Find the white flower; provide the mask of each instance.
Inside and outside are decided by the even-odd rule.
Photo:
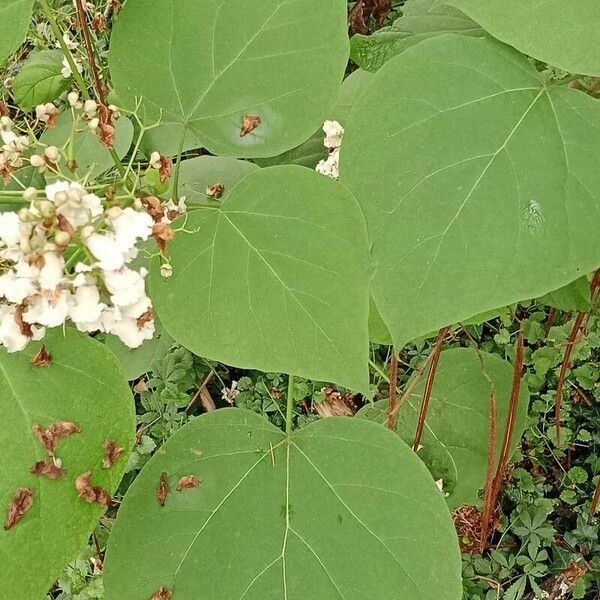
[[[117,217],[111,218],[109,212],[109,220],[115,235],[116,240],[123,252],[127,252],[134,247],[138,239],[147,240],[152,233],[154,223],[153,220],[147,212],[140,212],[130,207],[118,211]]]
[[[138,319],[129,317],[123,317],[114,309],[103,312],[103,324],[106,332],[110,333],[119,337],[124,344],[131,348],[136,348],[142,345],[145,340],[149,340],[153,338],[155,329],[154,321],[150,321],[144,324],[140,327],[138,323]]]
[[[143,268],[138,272],[128,268],[123,268],[119,270],[107,271],[103,272],[104,283],[111,296],[111,301],[115,307],[121,310],[121,313],[133,318],[139,317],[147,311],[151,304],[145,290],[145,278],[147,274],[147,270]]]
[[[68,32],[66,30],[63,34],[63,40],[68,49],[73,50],[77,48],[79,44],[76,41],[72,40]]]
[[[326,120],[323,126],[323,130],[325,134],[324,146],[330,149],[337,148],[341,146],[342,142],[342,138],[345,130],[338,121]]]
[[[73,73],[69,62],[65,56],[62,61],[62,66],[61,73],[63,77],[67,79],[71,77]],[[83,66],[77,58],[72,58],[75,64],[79,73],[83,72]]]
[[[237,389],[238,383],[237,381],[232,381],[230,388],[226,387],[222,389],[222,398],[230,404],[234,403],[236,397],[239,395],[240,391]]]
[[[125,263],[125,258],[120,245],[116,240],[114,236],[109,234],[105,235],[94,233],[85,238],[85,243],[92,254],[98,261],[97,266],[102,269],[108,271],[114,271],[122,268]]]
[[[39,279],[40,286],[42,290],[50,291],[54,292],[64,280],[64,259],[62,256],[58,256],[55,252],[47,252],[43,254],[44,264],[40,270]]]
[[[0,305],[0,345],[4,346],[8,352],[16,352],[24,349],[29,341],[28,337],[22,333],[21,329],[17,323],[15,316],[17,308],[4,305]]]
[[[37,278],[39,275],[39,270],[35,266],[31,266],[22,260],[12,269],[0,276],[0,298],[5,297],[10,303],[22,304],[26,298],[36,293],[37,289]]]
[[[67,290],[62,291],[50,294],[40,294],[29,304],[23,315],[24,322],[34,324],[38,324],[48,327],[57,327],[63,325],[68,316],[72,300],[71,292]]]
[[[161,165],[161,156],[159,152],[155,151],[153,152],[152,152],[149,160],[149,164],[153,169],[158,170],[160,169]]]
[[[80,331],[89,333],[103,330],[102,317],[103,311],[107,308],[106,304],[100,302],[100,293],[96,284],[90,285],[83,285],[77,289],[74,295],[73,304],[70,309],[69,315],[72,320]]]
[[[319,173],[335,179],[339,178],[339,149],[336,149],[331,152],[326,160],[321,160],[317,165],[315,170]]]
[[[9,248],[11,248],[19,245],[21,237],[20,220],[18,214],[13,212],[7,212],[3,213],[0,213],[0,240]]]

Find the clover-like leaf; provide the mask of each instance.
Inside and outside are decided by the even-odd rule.
[[[345,69],[349,52],[346,21],[346,0],[263,0],[256,2],[241,0],[168,0],[164,2],[139,0],[125,5],[115,24],[109,56],[112,76],[118,101],[126,108],[134,109],[136,97],[143,97],[146,120],[155,121],[162,114],[164,126],[177,132],[177,141],[168,148],[155,148],[165,154],[175,154],[177,146],[186,149],[181,133],[189,131],[215,154],[245,157],[272,156],[292,148],[308,138],[322,120],[337,94]],[[242,129],[246,117],[258,117],[261,122],[245,135]]]
[[[455,466],[456,476],[453,489],[444,486],[449,506],[453,510],[464,504],[479,504],[478,491],[484,487],[488,450],[488,439],[490,427],[490,380],[496,393],[497,411],[497,459],[500,454],[510,399],[513,371],[512,366],[498,356],[482,352],[480,358],[476,350],[468,348],[454,348],[442,352],[435,380],[419,455],[431,470],[435,478],[440,477],[439,465],[440,447],[446,451]],[[417,386],[400,410],[398,416],[397,433],[408,443],[412,445],[425,384],[423,380]],[[529,394],[522,385],[511,449],[515,450],[525,428],[527,416]],[[361,409],[360,415],[382,423],[386,421],[387,399]]]
[[[348,186],[364,209],[370,232],[374,265],[373,297],[397,347],[408,341],[474,315],[557,289],[600,265],[600,187],[600,103],[585,94],[560,86],[546,86],[528,60],[496,40],[456,36],[443,36],[422,42],[388,62],[375,76],[368,90],[361,94],[348,122],[341,155],[341,182]]]
[[[478,23],[492,35],[500,40],[537,59],[561,68],[569,72],[600,76],[600,49],[597,43],[597,25],[600,21],[600,4],[595,0],[545,0],[538,2],[523,2],[523,0],[446,0],[448,4],[458,8]]]
[[[72,136],[73,143],[72,154],[76,162],[74,171],[76,175],[82,177],[87,175],[94,179],[114,166],[114,162],[107,148],[103,146],[95,132],[90,130],[85,121],[79,119],[74,125],[71,111],[66,111],[59,116],[55,127],[46,129],[40,140],[45,144],[60,147],[67,147]],[[115,123],[116,134],[114,150],[121,159],[127,154],[132,143],[134,132],[133,123],[126,117],[121,116]]]
[[[65,78],[62,73],[62,65],[63,53],[58,50],[45,50],[32,53],[24,63],[15,77],[13,84],[13,96],[18,106],[25,110],[32,110],[35,106],[56,100],[70,85],[70,78]]]
[[[175,434],[147,464],[126,495],[110,539],[105,568],[106,599],[146,600],[161,587],[172,590],[174,599],[218,598],[258,600],[401,598],[425,600],[457,600],[461,599],[460,560],[456,536],[446,505],[425,467],[403,442],[386,429],[362,419],[327,418],[294,432],[290,438],[254,413],[238,409],[223,409],[197,418]],[[177,481],[186,476],[197,476],[200,486],[176,492]],[[164,508],[157,501],[156,492],[161,478],[169,483]],[[369,560],[356,560],[356,548]]]
[[[26,37],[27,31],[32,14],[34,0],[0,0],[0,64],[2,64],[8,56],[18,49]]]
[[[43,342],[51,357],[48,366],[32,366],[31,361],[39,349],[39,343],[32,343],[26,352],[13,354],[0,350],[0,421],[3,425],[0,441],[0,506],[3,521],[9,504],[17,489],[32,490],[32,505],[21,520],[8,530],[0,529],[0,578],[4,595],[13,598],[42,598],[68,562],[74,558],[96,525],[104,509],[97,504],[89,504],[79,497],[75,485],[77,477],[91,470],[93,484],[112,494],[120,481],[133,443],[135,431],[134,405],[131,393],[113,356],[103,345],[72,330],[51,330]],[[81,431],[58,439],[55,451],[55,463],[32,429],[37,425],[48,430],[54,423],[73,424]],[[102,460],[105,452],[101,445],[110,439],[126,450],[110,469],[102,469]],[[38,462],[37,471],[49,475],[35,475],[30,472]],[[64,426],[65,435],[75,428]],[[64,469],[61,476],[56,468]]]
[[[369,268],[368,249],[364,219],[356,200],[336,181],[299,166],[279,166],[255,171],[246,177],[233,189],[221,208],[200,207],[178,222],[186,227],[169,247],[174,275],[163,280],[155,263],[150,281],[155,307],[165,329],[175,340],[199,355],[240,367],[291,373],[323,381],[331,381],[368,393],[368,337],[367,333]]]
[[[360,34],[354,35],[351,40],[351,59],[362,68],[371,72],[377,71],[387,61],[401,52],[425,39],[451,33],[475,36],[480,36],[484,34],[483,30],[479,26],[460,11],[447,5],[445,0],[409,0],[402,8],[402,16],[394,21],[392,25],[367,36]]]

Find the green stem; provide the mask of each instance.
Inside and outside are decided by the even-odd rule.
[[[183,152],[183,148],[186,134],[186,130],[184,129],[178,151],[177,160],[175,167],[175,170],[173,182],[173,202],[178,203],[179,201],[179,180],[181,164],[181,157]]]
[[[382,368],[373,361],[369,359],[369,363],[372,369],[380,375],[383,379],[385,381],[388,383],[390,382],[390,378],[389,377]]]
[[[293,375],[289,375],[288,384],[287,400],[286,419],[286,434],[289,440],[291,435],[294,410],[294,379],[295,379]]]
[[[23,193],[15,192],[14,196],[7,192],[0,192],[0,204],[25,204],[23,205],[29,204],[23,197]]]
[[[114,147],[110,147],[109,150],[114,163],[118,170],[121,176],[124,183],[126,184],[128,183],[127,178],[128,180],[127,173]]]
[[[54,35],[61,48],[66,59],[71,69],[72,74],[80,89],[85,100],[91,99],[89,92],[81,74],[73,57],[65,42],[61,31],[50,7],[47,0],[39,0],[39,3],[44,14],[48,20]]]

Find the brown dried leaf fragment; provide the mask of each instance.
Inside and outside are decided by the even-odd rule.
[[[4,529],[9,530],[17,524],[25,515],[31,507],[33,503],[33,490],[29,488],[19,488],[16,491],[11,501],[8,506]]]
[[[111,507],[112,500],[107,491],[98,486],[93,486],[90,481],[91,477],[91,471],[89,471],[79,475],[75,481],[75,486],[78,492],[79,497],[89,503],[96,503],[106,508]]]
[[[34,357],[30,361],[32,366],[37,367],[46,367],[51,365],[52,361],[52,355],[46,349],[45,345],[42,345]]]
[[[9,109],[8,104],[4,101],[0,101],[0,117],[9,116]]]
[[[348,18],[350,33],[353,34],[358,33],[364,35],[369,35],[370,31],[369,23],[371,18],[375,19],[377,29],[383,27],[388,16],[392,9],[392,4],[391,0],[358,0],[350,10]]]
[[[102,33],[106,31],[107,27],[107,18],[103,14],[99,13],[94,16],[92,22],[92,26],[97,32]]]
[[[186,489],[193,489],[199,487],[200,481],[198,477],[194,475],[188,475],[190,476],[185,476],[179,479],[176,489],[180,492]]]
[[[149,600],[171,600],[173,594],[171,590],[169,588],[162,586],[158,591],[153,594]]]
[[[240,133],[240,137],[244,137],[255,129],[261,124],[261,120],[260,116],[254,115],[243,115],[243,122]]]
[[[213,198],[218,199],[222,197],[224,190],[224,184],[220,183],[216,183],[211,185],[206,188],[206,195]]]
[[[168,474],[164,471],[160,475],[158,486],[156,490],[156,495],[158,502],[161,507],[164,507],[166,502],[167,496],[170,490],[168,478]]]
[[[322,389],[325,396],[321,402],[314,402],[313,407],[314,411],[322,417],[352,416],[357,412],[358,408],[355,402],[353,394],[342,394],[338,391],[328,386]]]
[[[172,173],[173,162],[171,157],[160,155],[159,179],[162,184],[169,178],[171,177]]]
[[[58,441],[61,439],[76,433],[81,433],[81,428],[74,423],[63,421],[58,421],[45,428],[37,424],[33,426],[33,431],[37,436],[40,442],[52,457],[55,455]]]
[[[120,457],[124,451],[124,447],[119,447],[114,440],[106,440],[102,446],[105,451],[105,455],[103,459],[102,465],[104,469],[110,469],[114,464]]]
[[[32,475],[36,475],[43,476],[51,480],[56,480],[60,478],[65,475],[66,471],[62,468],[57,466],[51,461],[38,461],[32,466],[30,471]]]

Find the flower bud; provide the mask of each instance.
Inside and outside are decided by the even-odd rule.
[[[59,192],[54,195],[54,202],[55,206],[59,207],[62,206],[69,201],[69,198],[66,192]]]
[[[43,168],[47,165],[43,157],[35,154],[30,157],[30,164],[35,168]]]
[[[79,108],[79,96],[78,92],[74,91],[71,91],[67,96],[68,101],[70,106],[74,108]]]
[[[71,240],[71,236],[66,232],[64,231],[57,231],[55,235],[55,242],[58,246],[63,247],[64,247],[68,246]]]
[[[81,190],[75,189],[70,189],[66,192],[69,202],[76,207],[80,207],[83,205],[83,201],[82,194]]]
[[[36,207],[43,218],[47,219],[51,218],[55,216],[55,207],[53,203],[48,200],[42,200],[36,203]]]
[[[95,115],[98,107],[97,103],[93,100],[86,100],[84,104],[84,110],[87,115],[91,117]]]
[[[30,203],[35,201],[37,198],[37,192],[36,188],[32,187],[27,187],[23,192],[23,199]]]
[[[48,160],[52,163],[56,163],[59,161],[60,157],[60,153],[59,149],[55,146],[49,146],[44,150],[44,154]]]
[[[32,221],[32,219],[33,215],[31,213],[29,209],[24,207],[20,209],[19,213],[19,218],[23,223],[27,223]]]
[[[170,264],[166,263],[167,264],[163,264],[160,268],[160,273],[162,277],[166,278],[170,278],[173,274],[173,268]]]
[[[43,119],[46,115],[47,112],[46,107],[44,104],[40,104],[35,107],[35,111],[37,119]]]
[[[119,206],[113,206],[106,211],[106,218],[110,220],[112,220],[116,219],[121,215],[123,211],[122,210]]]
[[[97,130],[99,126],[99,119],[97,118],[93,118],[89,121],[88,125],[89,129],[93,131]]]

